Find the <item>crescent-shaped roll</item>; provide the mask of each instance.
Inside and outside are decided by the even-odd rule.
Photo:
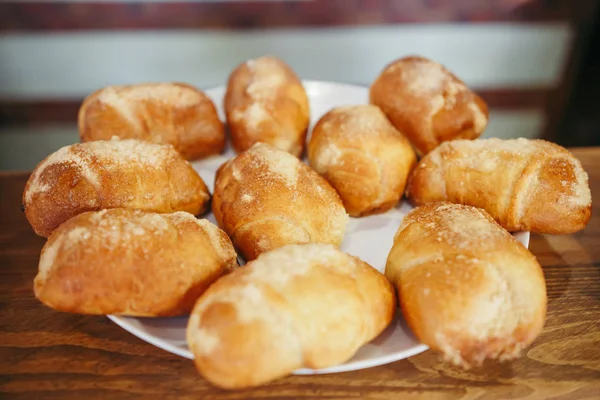
[[[438,203],[413,209],[404,219],[395,236],[393,245],[387,260],[385,275],[396,288],[400,305],[405,319],[417,338],[432,349],[441,352],[447,361],[463,367],[479,366],[487,359],[509,360],[519,357],[521,353],[541,332],[545,321],[547,302],[545,281],[541,267],[534,256],[508,232],[501,227],[483,210],[474,207],[447,203]]]
[[[254,259],[261,253],[292,243],[322,242],[340,245],[343,238],[348,220],[342,201],[337,193],[326,180],[311,168],[289,153],[266,144],[258,143],[248,150],[238,155],[221,166],[216,174],[212,210],[219,225],[231,238],[235,247],[239,250],[246,261]]]
[[[261,255],[255,260],[219,280],[200,297],[190,316],[187,329],[187,343],[194,356],[194,361],[198,370],[208,381],[222,388],[233,389],[256,386],[286,375],[301,367],[317,369],[337,365],[350,359],[359,348],[379,335],[391,323],[396,307],[393,288],[383,275],[363,261],[340,251],[333,245],[317,243],[298,245],[288,245]]]
[[[205,220],[199,220],[189,213],[181,212],[162,214],[126,209],[112,209],[80,214],[67,221],[53,232],[42,250],[39,265],[39,271],[34,281],[35,296],[43,303],[56,310],[82,314],[112,314],[150,317],[183,315],[190,312],[196,300],[214,281],[237,266],[236,254],[227,235],[215,225]]]
[[[70,218],[83,212],[111,208],[128,208],[159,212],[185,211],[198,216],[208,208],[210,194],[203,180],[187,161],[170,145],[160,145],[132,139],[116,140],[96,141],[65,146],[46,158],[36,167],[25,186],[22,203],[25,214],[36,234],[46,237],[58,226]]]
[[[385,115],[376,105],[357,105],[336,108],[325,114],[317,123],[312,133],[308,148],[308,158],[312,167],[329,181],[339,194],[348,213],[356,217],[385,212],[395,206],[403,195],[407,179],[411,170],[416,163],[416,156],[408,141],[388,120]]]
[[[266,143],[297,156],[303,153],[307,131],[310,120],[309,102],[306,92],[301,82],[290,66],[275,57],[265,56],[244,62],[235,68],[229,77],[224,102],[224,108],[230,132],[232,145],[236,152],[240,153],[248,149],[258,142]]]
[[[493,138],[482,140],[459,140],[444,143],[424,157],[414,170],[407,186],[407,195],[416,206],[441,201],[471,205],[485,209],[497,222],[509,231],[527,231],[553,234],[572,233],[584,228],[591,217],[591,194],[588,182],[588,177],[581,164],[569,151],[558,145],[542,140],[515,139],[505,140]]]
[[[171,144],[185,159],[194,160],[221,153],[225,145],[225,130],[212,100],[201,91],[187,84],[175,83],[151,83],[134,85],[106,87],[91,94],[83,101],[78,114],[78,123],[81,141],[106,140],[116,136],[122,139],[138,139],[160,144]]]
[[[455,139],[474,139],[479,137],[486,128],[488,120],[488,108],[482,98],[472,91],[458,78],[440,64],[422,57],[410,56],[393,61],[387,65],[372,84],[370,90],[370,101],[381,108],[395,127],[407,137],[419,154],[426,154],[442,142]]]

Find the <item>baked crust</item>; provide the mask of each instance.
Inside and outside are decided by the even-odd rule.
[[[435,203],[412,210],[404,219],[396,235],[386,265],[385,275],[396,288],[402,312],[412,331],[421,342],[442,353],[447,361],[463,367],[479,366],[487,359],[509,360],[519,357],[521,353],[541,332],[545,321],[547,303],[546,290],[543,272],[535,257],[509,233],[501,227],[483,210],[474,207],[447,203]]]
[[[312,167],[324,177],[338,192],[348,213],[356,217],[386,212],[398,203],[403,194],[410,171],[416,163],[416,156],[407,139],[391,125],[385,115],[376,105],[357,105],[336,108],[325,114],[318,122],[313,130],[308,147],[308,158]]]
[[[393,288],[381,273],[362,261],[338,250],[334,245],[311,243],[299,245],[288,245],[260,255],[257,259],[219,280],[202,295],[191,314],[187,329],[187,342],[193,354],[197,370],[208,380],[219,387],[231,389],[256,386],[286,375],[298,368],[323,368],[343,363],[352,357],[359,348],[379,335],[392,321],[396,307]]]
[[[486,128],[488,120],[488,108],[485,102],[459,79],[440,64],[422,57],[412,56],[396,60],[386,66],[370,87],[370,101],[381,108],[395,127],[407,137],[419,155],[426,154],[444,141],[456,139],[474,139],[479,137]]]
[[[310,119],[308,98],[300,80],[291,68],[282,61],[274,57],[265,56],[255,59],[249,60],[235,68],[228,79],[227,89],[224,99],[224,107],[233,147],[238,154],[245,151],[258,142],[266,143],[299,157],[303,152]]]
[[[111,208],[128,208],[159,212],[185,211],[197,215],[202,214],[209,206],[210,194],[203,180],[187,161],[169,145],[159,145],[133,139],[123,140],[96,141],[65,146],[43,160],[32,173],[24,189],[22,204],[27,218],[37,235],[46,237],[58,226],[70,218],[83,212]]]
[[[580,163],[568,150],[556,144],[541,140],[515,139],[505,140],[493,138],[476,140],[459,140],[444,143],[424,157],[413,171],[407,186],[407,195],[413,204],[420,205],[443,201],[465,204],[483,208],[501,225],[509,231],[527,231],[554,234],[572,233],[585,228],[591,216],[591,195],[587,175]]]
[[[80,214],[64,223],[51,234],[41,253],[38,273],[34,281],[35,296],[44,304],[57,310],[83,314],[111,314],[153,317],[183,315],[189,313],[200,294],[223,274],[233,270],[237,265],[235,252],[227,235],[215,225],[184,212],[162,214],[125,209],[113,209]]]
[[[78,123],[81,141],[107,140],[116,137],[123,139],[137,139],[159,144],[171,144],[186,160],[195,160],[223,152],[226,138],[224,126],[211,99],[198,89],[190,85],[179,83],[149,83],[144,84],[121,86],[109,86],[95,92],[86,98],[80,108],[78,115]]]
[[[231,238],[235,247],[247,261],[255,258],[261,253],[292,243],[324,242],[340,245],[343,239],[348,218],[341,200],[333,187],[314,170],[289,153],[266,144],[259,143],[220,166],[216,174],[212,210],[219,225]]]

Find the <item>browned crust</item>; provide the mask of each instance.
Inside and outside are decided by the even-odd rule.
[[[484,209],[501,225],[509,231],[530,231],[539,233],[558,234],[572,233],[584,229],[591,217],[591,195],[587,175],[580,163],[569,151],[558,145],[547,141],[521,139],[513,140],[488,139],[472,141],[456,141],[444,143],[422,159],[411,175],[407,188],[407,195],[413,204],[420,205],[441,201],[472,205]]]
[[[291,243],[323,242],[341,245],[348,217],[338,194],[329,183],[311,168],[290,154],[265,144],[258,144],[230,160],[220,167],[215,178],[215,189],[212,204],[212,210],[219,225],[232,239],[235,246],[246,260],[254,259],[261,253]]]
[[[126,209],[114,209],[80,214],[64,223],[51,234],[41,253],[39,271],[34,282],[35,295],[43,304],[60,311],[84,314],[112,314],[153,317],[182,315],[190,312],[195,302],[208,286],[222,275],[236,267],[236,255],[228,236],[214,225],[205,220],[199,222],[189,213],[158,214]]]
[[[114,152],[107,156],[93,144],[105,144],[110,147],[113,143],[122,141],[97,141],[67,146],[50,155],[36,167],[25,186],[22,202],[26,216],[36,234],[46,237],[62,223],[70,218],[83,212],[112,208],[128,208],[159,212],[185,211],[197,215],[203,214],[209,208],[210,194],[203,180],[187,161],[182,158],[171,146],[164,146],[130,140],[140,145],[134,147],[137,156],[129,159],[122,153]],[[159,153],[157,157],[152,156],[155,150]]]
[[[329,181],[339,194],[348,213],[355,217],[371,215],[385,212],[394,207],[402,197],[409,174],[416,162],[416,156],[407,139],[394,128],[380,109],[372,104],[346,107],[338,107],[325,114],[317,123],[312,133],[308,146],[308,158],[312,167]]]
[[[468,368],[481,365],[486,359],[507,360],[517,358],[541,332],[545,321],[547,302],[545,282],[542,270],[534,256],[511,235],[503,229],[483,210],[468,206],[445,203],[436,203],[416,208],[406,216],[397,233],[387,261],[385,274],[396,287],[404,317],[417,338],[434,350],[442,353],[451,363]]]
[[[474,139],[479,137],[486,128],[489,114],[487,105],[482,98],[472,91],[458,78],[440,64],[419,56],[409,56],[394,61],[387,65],[371,85],[370,92],[370,101],[381,108],[396,128],[407,137],[419,154],[426,154],[442,142],[455,139]]]
[[[258,142],[266,143],[299,157],[303,153],[307,131],[310,120],[308,98],[300,80],[290,66],[275,57],[266,56],[244,62],[235,68],[229,76],[223,104],[233,147],[239,154]]]
[[[171,144],[185,159],[194,160],[221,153],[225,145],[225,133],[224,126],[211,99],[198,89],[190,85],[181,83],[146,83],[134,85],[105,87],[91,94],[83,102],[78,113],[78,123],[81,141],[108,140],[115,136],[124,139],[133,138],[159,144]]]
[[[380,334],[392,321],[396,307],[393,288],[383,275],[367,264],[338,250],[335,246],[319,243],[288,245],[261,255],[255,260],[218,281],[202,295],[191,314],[187,329],[187,340],[199,372],[212,383],[222,388],[237,389],[260,385],[286,375],[298,368],[323,368],[345,362],[352,357],[359,348]]]

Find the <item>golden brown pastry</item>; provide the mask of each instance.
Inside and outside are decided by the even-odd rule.
[[[329,181],[339,194],[348,213],[355,217],[385,212],[395,206],[403,194],[408,176],[416,161],[415,153],[404,136],[394,128],[380,109],[372,105],[357,105],[335,108],[327,113],[319,120],[314,129],[308,147],[308,157],[312,167]]]
[[[201,91],[187,84],[175,83],[157,83],[122,86],[110,86],[97,91],[86,98],[80,108],[78,116],[78,122],[81,140],[84,142],[96,140],[108,140],[115,136],[124,139],[138,139],[160,144],[171,144],[186,159],[193,160],[220,153],[225,146],[225,133],[224,126],[211,99]]]
[[[591,195],[588,183],[588,177],[581,164],[570,152],[560,146],[546,141],[521,139],[502,140],[494,138],[483,140],[459,140],[444,143],[423,158],[414,170],[407,186],[407,195],[414,204],[419,205],[442,201],[471,205],[485,209],[498,223],[510,231],[527,231],[556,234],[574,232],[584,228],[591,217]]]
[[[245,62],[238,66],[230,75],[224,100],[224,107],[234,149],[239,153],[248,149],[257,142],[267,143],[277,148],[291,153],[296,156],[300,156],[303,152],[309,120],[309,107],[308,98],[300,80],[291,68],[281,60],[273,57],[262,57]]]
[[[404,219],[396,235],[387,262],[385,275],[397,289],[401,309],[409,326],[419,340],[444,356],[451,363],[465,367],[478,366],[486,359],[510,360],[519,357],[521,353],[541,332],[545,321],[547,300],[545,283],[542,270],[535,257],[511,235],[496,223],[485,211],[474,207],[445,203],[438,203],[413,209]]]
[[[456,139],[474,139],[479,137],[486,128],[488,120],[488,109],[486,103],[460,80],[440,64],[422,57],[411,56],[396,60],[386,66],[370,87],[370,101],[381,108],[395,127],[407,137],[419,154],[426,154],[444,141]]]
[[[122,140],[96,141],[65,146],[49,156],[38,165],[31,175],[25,187],[22,203],[27,218],[37,235],[46,237],[63,222],[74,216],[83,212],[111,208],[129,208],[160,212],[186,211],[195,215],[201,214],[208,208],[210,197],[209,191],[202,179],[187,161],[169,145],[159,145],[131,139]]]
[[[259,143],[222,165],[217,172],[212,207],[213,212],[219,225],[231,238],[234,245],[247,261],[254,259],[261,253],[292,243],[324,242],[340,245],[344,235],[348,218],[338,194],[320,175],[297,158],[286,152],[265,144]]]
[[[382,274],[358,258],[347,255],[332,245],[312,243],[300,245],[288,245],[260,256],[245,266],[220,279],[203,294],[193,309],[187,328],[187,343],[195,357],[194,361],[198,370],[207,380],[220,387],[230,389],[256,386],[286,375],[301,367],[319,369],[340,364],[351,358],[359,348],[379,335],[391,323],[396,306],[392,287]]]
[[[39,271],[34,281],[35,296],[44,304],[57,310],[83,314],[113,314],[150,317],[183,315],[190,312],[197,298],[219,277],[237,266],[235,251],[227,235],[217,227],[206,220],[197,220],[193,215],[183,212],[164,214],[125,209],[112,209],[81,214],[67,221],[53,232],[42,251],[39,266]]]

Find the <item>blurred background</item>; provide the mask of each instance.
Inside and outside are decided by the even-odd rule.
[[[224,84],[232,68],[246,59],[266,54],[278,56],[290,64],[302,79],[329,80],[368,85],[387,63],[401,56],[419,54],[444,64],[487,100],[492,116],[484,136],[543,138],[568,146],[600,145],[600,39],[598,25],[598,0],[289,0],[237,1],[224,0],[154,1],[117,1],[99,2],[78,0],[62,2],[0,2],[0,170],[31,170],[43,157],[61,147],[78,141],[76,122],[78,109],[83,97],[106,85],[162,81],[187,82],[203,89]]]

